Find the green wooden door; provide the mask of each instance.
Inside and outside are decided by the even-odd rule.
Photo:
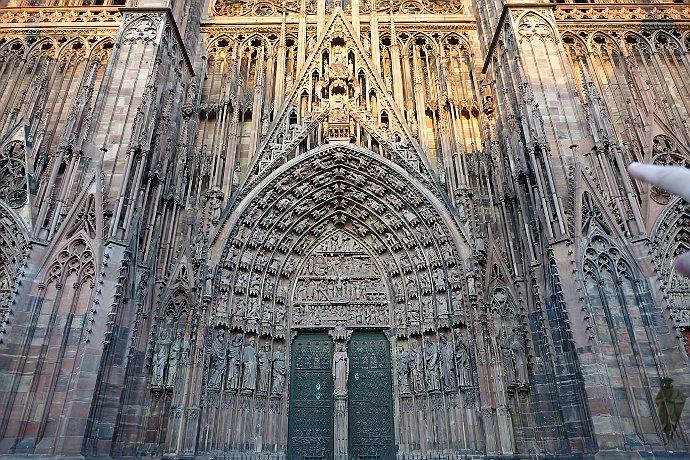
[[[288,435],[288,460],[331,460],[333,456],[333,386],[332,371],[333,341],[326,333],[301,333],[293,341],[291,351],[290,393],[289,408]]]
[[[390,460],[395,458],[392,392],[390,343],[382,332],[354,332],[347,347],[350,360],[350,369],[348,385],[349,439],[349,458],[355,460]]]

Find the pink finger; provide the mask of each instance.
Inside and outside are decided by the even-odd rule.
[[[628,168],[630,175],[634,177],[657,186],[671,193],[681,196],[690,201],[690,169],[676,166],[661,166],[637,163],[631,163]]]
[[[675,268],[678,273],[686,277],[690,277],[690,252],[686,252],[677,258],[675,264]]]

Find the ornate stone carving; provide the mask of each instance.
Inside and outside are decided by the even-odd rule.
[[[242,367],[243,371],[242,386],[243,391],[253,392],[256,388],[257,380],[257,371],[258,366],[256,349],[255,347],[256,341],[254,337],[250,337],[242,352]]]
[[[372,326],[390,324],[385,284],[371,255],[354,235],[339,231],[324,238],[307,259],[297,280],[293,302],[292,322],[296,326],[343,324]]]
[[[157,388],[163,388],[165,381],[165,377],[166,363],[167,365],[170,346],[170,341],[169,332],[165,329],[161,329],[158,340],[156,344],[156,351],[154,356],[153,367],[152,387]]]
[[[279,345],[277,350],[274,351],[271,359],[273,367],[272,370],[272,377],[271,396],[282,396],[284,389],[286,370],[285,356],[282,345]]]
[[[225,370],[227,366],[227,358],[225,346],[225,331],[220,329],[217,333],[215,338],[212,343],[211,348],[210,368],[207,386],[210,389],[220,389]]]
[[[240,387],[240,378],[242,371],[242,354],[243,334],[239,333],[231,342],[227,355],[229,363],[228,380],[226,389],[233,390],[238,390]]]
[[[527,352],[524,340],[520,335],[520,327],[513,327],[511,332],[506,336],[500,339],[500,344],[507,373],[506,377],[509,385],[514,385],[517,387],[523,387],[527,386],[529,381],[528,377],[527,356]]]
[[[27,197],[27,182],[25,156],[23,143],[13,140],[0,149],[0,199],[4,200],[10,207],[16,209],[21,207],[26,203]]]
[[[518,31],[520,35],[526,38],[531,38],[535,37],[542,38],[552,38],[553,34],[552,30],[547,21],[542,17],[533,13],[527,13],[522,17],[518,26]]]

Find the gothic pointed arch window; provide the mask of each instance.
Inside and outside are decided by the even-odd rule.
[[[591,338],[595,347],[614,359],[603,359],[601,365],[605,367],[605,374],[609,380],[607,384],[620,393],[621,397],[609,410],[634,425],[639,433],[644,430],[641,414],[654,412],[652,390],[660,371],[657,359],[639,360],[652,349],[651,355],[662,354],[659,345],[662,336],[667,335],[666,321],[653,299],[645,279],[641,277],[627,255],[608,238],[595,230],[589,237],[582,254],[582,279],[591,327]]]

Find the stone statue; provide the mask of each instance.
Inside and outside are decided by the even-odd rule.
[[[527,355],[524,342],[519,335],[520,331],[519,327],[515,326],[507,337],[503,339],[501,345],[504,362],[507,372],[508,384],[523,387],[528,384],[527,369]]]
[[[455,348],[454,355],[455,353],[456,370],[458,378],[458,384],[462,387],[471,386],[472,382],[471,376],[469,348],[467,340],[463,335],[461,331],[457,330],[455,334]]]
[[[264,394],[268,392],[270,381],[271,355],[270,357],[270,345],[265,342],[257,353],[257,358],[259,369],[259,380],[258,391]]]
[[[241,369],[241,365],[240,358],[243,339],[243,334],[239,333],[236,338],[231,341],[230,347],[228,354],[230,365],[228,377],[228,388],[237,390],[239,387],[239,380]]]
[[[193,79],[188,86],[184,103],[182,107],[182,113],[185,118],[189,118],[193,111],[196,98],[198,91],[198,84],[196,80],[197,79]]]
[[[347,396],[347,385],[349,373],[349,359],[345,347],[345,343],[339,341],[336,346],[336,350],[333,356],[333,364],[332,368],[334,383],[334,396]]]
[[[157,387],[162,387],[164,383],[165,374],[165,369],[168,359],[170,343],[167,329],[162,329],[160,333],[156,351],[153,362],[153,371],[152,386]]]
[[[318,79],[317,79],[314,85],[314,89],[317,101],[319,101],[317,105],[321,106],[323,98],[323,96],[324,84],[322,80]]]
[[[233,187],[236,187],[240,185],[241,166],[240,162],[236,162],[233,171],[232,179],[232,183]]]
[[[440,386],[439,383],[438,368],[439,354],[437,345],[433,342],[429,336],[425,336],[424,340],[425,348],[425,372],[427,387],[429,391],[439,390]]]
[[[397,374],[399,387],[399,391],[401,395],[410,394],[410,385],[409,381],[411,366],[410,353],[406,351],[402,345],[399,347],[397,367]]]
[[[211,210],[211,223],[216,224],[219,222],[222,210],[222,200],[217,196],[212,199]]]
[[[269,127],[269,124],[268,115],[264,114],[262,117],[261,122],[261,137],[263,138],[267,135]]]
[[[183,334],[183,330],[178,330],[175,339],[172,344],[170,350],[168,362],[167,387],[171,388],[174,387],[178,369],[180,362],[182,352]]]
[[[252,336],[244,349],[242,359],[243,371],[242,389],[253,391],[256,389],[257,372],[257,356],[255,346],[255,340]]]
[[[225,333],[223,330],[219,330],[216,337],[211,346],[211,359],[208,383],[207,385],[209,389],[220,389],[223,375],[227,365],[227,357],[225,347]]]
[[[201,260],[203,255],[204,241],[204,236],[202,232],[199,232],[195,241],[194,253],[196,261],[197,260]]]
[[[410,365],[412,380],[412,385],[414,393],[420,393],[424,392],[423,365],[423,359],[419,345],[416,339],[411,339],[409,352],[410,358]]]
[[[441,381],[444,391],[451,391],[456,389],[454,374],[454,351],[452,343],[448,339],[445,334],[440,334],[440,347],[441,369]]]
[[[272,385],[271,394],[279,396],[283,394],[285,381],[286,370],[285,355],[283,351],[282,344],[273,354],[271,360],[273,364],[272,375]]]

